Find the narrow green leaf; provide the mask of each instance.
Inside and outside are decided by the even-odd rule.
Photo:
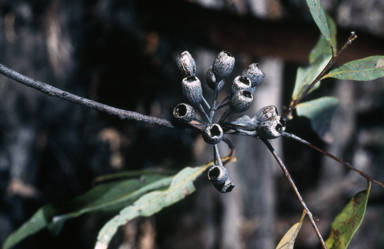
[[[127,205],[132,203],[144,194],[150,191],[161,189],[170,185],[172,177],[166,177],[158,175],[145,175],[137,179],[123,180],[97,185],[89,191],[84,194],[66,202],[60,202],[48,204],[39,209],[32,217],[32,218],[23,225],[8,237],[2,249],[7,249],[18,243],[27,237],[45,228],[50,229],[55,235],[59,232],[65,220],[79,216],[85,213],[98,211],[99,212],[116,212]]]
[[[173,170],[167,170],[163,168],[152,168],[154,169],[149,169],[133,171],[123,171],[115,173],[100,176],[94,179],[93,183],[96,184],[101,183],[107,181],[112,181],[125,179],[130,178],[139,177],[143,175],[154,175],[152,174],[161,175],[173,175],[177,173],[177,171]]]
[[[313,130],[316,131],[319,136],[324,139],[330,130],[331,122],[338,106],[338,99],[334,97],[323,97],[310,101],[304,102],[297,105],[296,111],[299,116],[304,116],[310,119]]]
[[[12,247],[29,236],[39,231],[45,227],[47,227],[46,226],[48,222],[46,218],[47,217],[52,217],[52,216],[55,211],[52,205],[46,205],[38,210],[32,217],[30,220],[25,223],[16,231],[9,236],[8,237],[3,245],[2,249],[7,249]]]
[[[324,55],[332,55],[332,50],[329,43],[328,42],[324,37],[325,36],[321,35],[317,43],[313,49],[311,51],[309,56],[309,60],[310,64],[312,64],[320,57]],[[333,19],[328,15],[327,16],[327,21],[329,26],[329,30],[331,38],[332,43],[334,47],[334,51],[336,54],[337,42],[336,35],[337,31],[336,29],[336,25]]]
[[[61,229],[63,222],[69,219],[77,217],[82,214],[90,212],[107,213],[112,213],[117,212],[126,206],[131,204],[141,196],[151,191],[161,189],[169,186],[171,182],[172,177],[167,177],[159,175],[144,175],[138,179],[124,180],[108,183],[98,185],[83,195],[80,196],[71,201],[65,202],[61,202],[54,205],[60,213],[58,213],[53,217],[51,222],[48,227],[56,236]]]
[[[338,68],[334,69],[322,78],[332,77],[333,78],[350,80],[365,81],[373,80],[384,76],[384,56],[373,56],[362,59],[349,62],[345,64]]]
[[[98,249],[107,248],[110,241],[116,232],[118,227],[126,223],[132,219],[141,216],[150,216],[158,212],[164,208],[173,204],[179,201],[195,191],[193,181],[204,172],[212,163],[196,168],[187,167],[182,170],[174,177],[170,186],[167,190],[151,192],[143,196],[134,203],[120,211],[119,215],[116,216],[105,224],[99,233],[95,248]]]
[[[277,249],[293,249],[296,238],[302,226],[303,220],[306,214],[306,212],[304,209],[303,214],[299,222],[295,224],[288,230],[279,243],[276,248]]]
[[[325,66],[326,66],[329,61],[331,57],[330,55],[326,55],[318,58],[313,64],[306,68],[303,68],[299,67],[297,71],[297,73],[294,90],[292,96],[292,100],[295,100],[301,96],[302,94],[313,81],[321,72]],[[320,81],[316,83],[316,85],[311,89],[310,93],[311,92],[316,89],[320,86]]]
[[[326,15],[322,7],[320,0],[306,0],[310,11],[313,18],[315,22],[319,28],[322,34],[326,40],[330,45],[333,48],[335,48],[335,44],[332,43],[332,40],[327,21]]]
[[[357,193],[337,217],[336,217],[331,226],[331,232],[329,237],[325,242],[328,249],[346,249],[350,242],[353,236],[361,224],[364,217],[371,185],[369,180],[369,185],[367,190]]]

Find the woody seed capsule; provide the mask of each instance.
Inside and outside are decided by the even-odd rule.
[[[182,81],[182,85],[183,95],[192,103],[197,106],[199,106],[203,96],[202,93],[202,89],[200,80],[195,76],[189,76],[191,77],[184,78]]]
[[[254,64],[249,65],[248,69],[244,70],[242,73],[242,75],[247,77],[251,80],[252,84],[252,87],[254,87],[261,83],[262,80],[264,79],[265,75],[260,69],[257,63],[252,63]]]
[[[195,116],[195,112],[194,108],[190,105],[184,103],[180,103],[175,107],[173,111],[173,115],[174,117],[182,122],[186,122],[186,123],[190,122],[196,118]]]
[[[214,186],[219,192],[224,193],[228,193],[232,191],[235,186],[235,185],[232,179],[228,176],[227,180],[222,184],[214,184]]]
[[[234,67],[235,61],[235,59],[229,52],[223,51],[219,53],[215,60],[213,64],[213,72],[215,75],[217,80],[219,79],[223,79],[229,76],[232,71]]]
[[[216,185],[219,184],[224,184],[227,179],[229,178],[228,171],[223,165],[213,165],[208,171],[208,178],[212,183]]]
[[[206,76],[206,82],[209,88],[213,90],[215,90],[216,84],[216,78],[212,70],[212,65],[208,70]]]
[[[185,77],[194,76],[195,76],[196,72],[196,65],[194,60],[190,53],[188,51],[184,51],[184,52],[177,56],[176,58],[176,62],[179,69]]]
[[[240,113],[245,111],[251,106],[253,99],[253,97],[250,91],[245,90],[241,90],[241,91],[236,92],[231,99],[229,105],[231,112],[236,113]]]
[[[231,93],[234,94],[239,91],[242,90],[246,90],[250,91],[251,87],[251,82],[247,77],[243,76],[240,75],[235,78],[231,87]]]

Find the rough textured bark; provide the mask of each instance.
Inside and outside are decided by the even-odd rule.
[[[305,13],[306,9],[296,1],[263,1],[258,10],[255,1],[237,1],[238,13],[221,1],[197,1],[193,3],[185,1],[74,1],[2,1],[0,8],[0,63],[34,79],[49,83],[63,90],[116,107],[170,120],[173,107],[183,101],[180,84],[182,76],[177,70],[173,57],[181,51],[188,50],[196,58],[198,75],[202,79],[217,53],[222,50],[230,51],[236,58],[236,66],[233,77],[251,63],[258,62],[268,74],[256,93],[255,107],[248,114],[268,104],[275,104],[281,113],[284,105],[288,104],[298,64],[306,65],[308,54],[319,36],[319,32]],[[55,99],[0,76],[0,244],[13,231],[29,218],[37,208],[48,202],[72,198],[90,188],[93,177],[112,172],[157,166],[179,169],[187,165],[199,165],[212,159],[212,151],[205,145],[201,137],[174,129],[157,127],[120,119],[60,100]],[[286,230],[301,218],[301,208],[286,180],[279,172],[278,166],[262,143],[251,138],[232,138],[240,161],[228,166],[236,184],[234,192],[224,195],[219,194],[205,178],[199,179],[197,193],[156,215],[151,220],[136,220],[124,227],[112,243],[111,248],[117,248],[121,245],[144,245],[144,240],[152,240],[160,248],[273,248]],[[383,181],[384,173],[382,169],[383,99],[384,90],[382,80],[371,82],[326,82],[314,95],[335,94],[342,102],[333,125],[333,145],[326,145],[312,132],[308,121],[297,117],[288,124],[288,130],[350,162],[355,166]],[[282,146],[274,144],[285,162],[314,216],[320,219],[319,228],[326,237],[331,221],[353,195],[364,186],[364,179],[294,141],[279,139]],[[336,63],[376,54],[384,54],[383,41],[384,33],[376,23],[384,15],[382,4],[370,2],[363,6],[357,1],[323,1],[326,8],[343,28],[339,29],[338,39],[344,42],[352,29],[360,36]],[[67,223],[59,237],[51,237],[46,230],[22,243],[18,248],[92,248],[98,231],[108,218],[88,215]],[[380,235],[384,225],[380,221],[383,214],[382,189],[373,187],[366,219],[349,248],[383,248]],[[301,248],[317,248],[319,243],[309,224],[305,222],[296,244]],[[346,9],[358,14],[359,7],[376,14],[374,26],[366,14],[347,21]],[[210,95],[208,88],[203,88],[204,93]],[[274,91],[282,91],[282,98]]]

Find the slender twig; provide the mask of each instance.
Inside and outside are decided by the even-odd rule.
[[[228,102],[224,104],[225,101],[229,99],[231,95],[229,93],[215,108],[215,110],[217,110],[229,104],[229,102]]]
[[[208,109],[210,109],[211,108],[209,104],[205,98],[204,97],[203,95],[202,97],[202,102],[205,104]]]
[[[267,139],[261,138],[261,139],[267,147],[271,152],[283,171],[290,184],[299,200],[301,205],[306,211],[309,219],[322,245],[323,249],[327,249],[327,248],[323,239],[318,229],[313,216],[312,214],[306,205],[298,190],[289,173],[287,169],[279,156]]]
[[[333,64],[336,60],[336,59],[340,54],[343,50],[345,50],[348,46],[352,44],[352,41],[356,39],[357,37],[354,31],[352,31],[347,41],[340,50],[339,52],[332,56],[330,60],[320,73],[307,88],[302,94],[300,97],[293,101],[293,102],[284,113],[282,116],[283,120],[287,121],[288,120],[290,115],[297,105],[309,92],[315,85],[324,75]]]
[[[233,144],[228,138],[224,137],[223,137],[222,141],[226,143],[230,149],[231,150],[228,156],[227,155],[228,159],[223,163],[224,166],[231,162],[233,160],[235,153],[235,146]]]
[[[214,153],[214,161],[215,165],[217,160],[217,165],[223,165],[221,159],[218,148],[217,144],[215,144],[213,145]]]
[[[229,107],[228,105],[221,117],[218,123],[221,124],[222,124],[227,117],[231,114],[231,109]]]
[[[338,162],[346,166],[350,169],[354,171],[364,177],[368,180],[374,182],[379,185],[383,187],[384,187],[384,184],[368,175],[361,171],[355,168],[350,164],[325,151],[319,148],[305,140],[293,134],[284,132],[282,135],[285,137],[294,139],[316,150],[325,155]]]
[[[88,99],[81,97],[59,89],[54,87],[50,85],[37,80],[35,80],[19,73],[1,64],[0,65],[0,73],[7,77],[27,86],[33,88],[42,92],[49,95],[49,96],[58,98],[100,111],[108,113],[108,114],[117,116],[122,119],[126,119],[138,121],[153,125],[158,125],[167,127],[172,128],[178,128],[171,121],[164,119],[149,116],[134,112],[116,108]],[[202,130],[200,126],[195,124],[190,125],[198,130]]]
[[[205,116],[209,123],[210,118],[205,110],[201,104],[198,106],[201,111]]]
[[[211,123],[212,123],[214,115],[216,110],[215,108],[217,100],[218,94],[220,89],[218,87],[220,83],[217,83],[215,89],[213,98],[213,102],[210,110],[209,121]]]

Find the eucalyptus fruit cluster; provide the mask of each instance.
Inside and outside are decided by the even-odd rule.
[[[213,184],[216,189],[223,193],[227,193],[231,191],[235,185],[228,172],[227,168],[223,166],[217,144],[223,141],[230,145],[232,144],[223,134],[235,134],[270,139],[279,137],[284,132],[285,124],[281,117],[278,115],[276,107],[272,106],[267,106],[259,110],[253,118],[244,115],[231,122],[225,121],[229,115],[235,113],[241,113],[249,109],[254,99],[253,95],[257,86],[261,83],[265,76],[256,62],[252,64],[233,80],[230,89],[230,93],[220,102],[217,101],[219,91],[221,90],[230,74],[233,70],[235,63],[235,59],[229,52],[223,51],[218,54],[213,63],[207,71],[205,81],[208,87],[214,91],[212,103],[211,104],[204,98],[200,79],[196,75],[196,62],[188,51],[185,51],[176,57],[176,62],[179,69],[184,77],[182,80],[182,93],[189,103],[181,103],[176,106],[173,111],[173,116],[181,122],[185,123],[198,122],[201,126],[200,131],[205,142],[213,146],[213,150],[214,164],[208,169],[208,178]],[[220,118],[214,117],[218,110],[225,107],[225,110],[221,114]],[[198,118],[195,112],[195,108],[200,110],[204,118]]]

